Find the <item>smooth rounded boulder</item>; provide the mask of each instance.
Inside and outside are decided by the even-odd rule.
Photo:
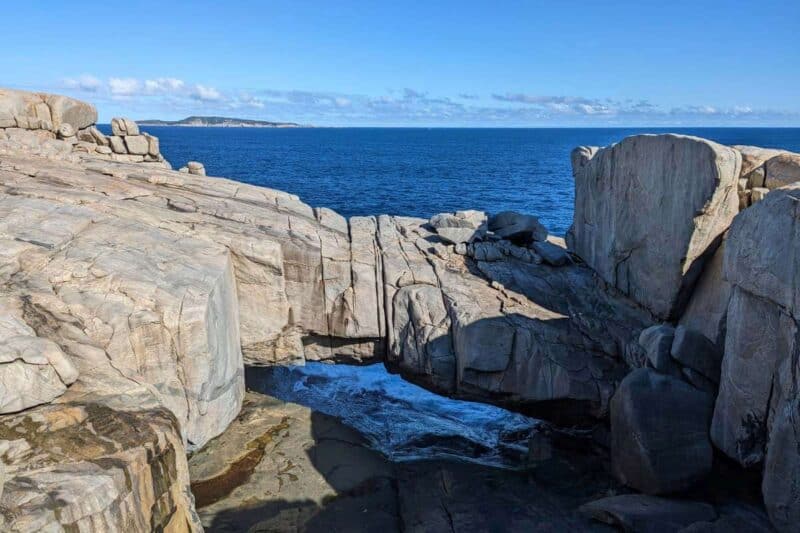
[[[631,373],[623,380],[612,399],[610,407],[612,440],[611,447],[612,470],[621,482],[639,491],[654,495],[671,493],[687,489],[707,475],[711,470],[713,454],[708,432],[713,406],[713,396],[698,390],[681,380],[642,368]]]

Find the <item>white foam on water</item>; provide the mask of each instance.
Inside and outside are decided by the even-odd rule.
[[[539,424],[538,420],[491,405],[448,398],[428,391],[386,371],[382,363],[365,366],[337,365],[310,362],[303,366],[248,369],[248,387],[283,400],[300,404],[322,413],[339,418],[344,423],[360,432],[372,446],[392,461],[405,461],[442,458],[463,460],[501,468],[520,468],[523,463],[530,434]]]

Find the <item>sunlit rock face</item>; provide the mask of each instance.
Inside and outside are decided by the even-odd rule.
[[[740,152],[700,138],[675,135],[640,135],[627,138],[614,145],[601,149],[587,161],[577,155],[573,157],[575,164],[576,199],[573,225],[568,236],[570,248],[607,282],[663,319],[673,319],[679,316],[707,257],[717,248],[719,239],[738,211],[737,182],[742,164]]]
[[[194,502],[188,491],[189,478],[184,448],[176,419],[167,409],[147,406],[157,405],[155,399],[144,393],[126,396],[127,402],[141,406],[131,412],[118,405],[112,407],[99,403],[81,401],[43,406],[0,418],[0,452],[6,477],[0,502],[0,530],[18,532],[51,531],[201,531],[202,527],[194,511]]]

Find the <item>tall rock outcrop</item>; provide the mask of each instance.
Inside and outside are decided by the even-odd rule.
[[[797,341],[800,297],[800,234],[798,230],[800,185],[796,183],[771,192],[760,202],[741,213],[732,223],[725,251],[724,275],[734,288],[727,312],[727,328],[720,389],[713,418],[712,435],[715,444],[728,455],[747,467],[764,463],[763,491],[766,505],[773,523],[782,531],[792,531],[800,520],[800,496],[794,488],[800,477],[800,381],[797,377],[800,348]]]
[[[576,188],[574,219],[567,239],[570,248],[609,283],[663,319],[678,318],[704,265],[718,245],[722,235],[738,211],[737,182],[741,167],[741,156],[738,151],[703,139],[677,135],[640,135],[627,138],[614,145],[601,149],[587,161],[577,155],[572,158],[579,163],[574,169]]]

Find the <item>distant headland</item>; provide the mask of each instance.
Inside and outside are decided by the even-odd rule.
[[[155,119],[139,120],[138,124],[145,126],[170,126],[193,127],[244,127],[267,128],[287,128],[310,127],[290,122],[277,122],[249,119],[234,118],[213,116],[191,116],[180,120],[172,121]]]

